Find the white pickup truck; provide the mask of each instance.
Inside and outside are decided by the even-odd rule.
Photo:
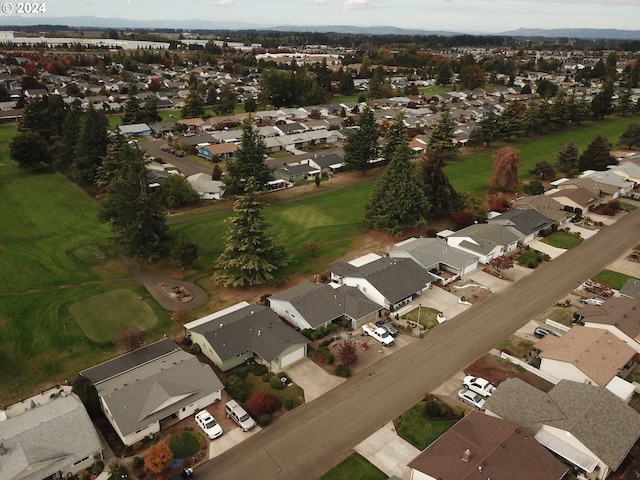
[[[372,323],[368,323],[362,326],[363,331],[366,335],[370,336],[385,346],[390,346],[394,344],[394,340],[393,336],[389,334],[387,330]]]

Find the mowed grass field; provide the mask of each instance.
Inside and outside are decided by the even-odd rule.
[[[638,123],[638,116],[632,117],[614,117],[598,122],[586,122],[579,126],[569,128],[560,132],[542,136],[521,138],[504,143],[493,144],[489,147],[479,147],[475,149],[467,148],[469,152],[450,162],[445,168],[445,172],[456,190],[460,192],[468,192],[482,195],[487,193],[489,180],[493,163],[493,156],[499,148],[506,146],[514,147],[520,151],[520,158],[523,164],[519,171],[520,181],[534,178],[527,170],[534,167],[536,163],[546,161],[552,165],[555,165],[557,155],[566,145],[571,140],[575,141],[581,154],[589,144],[598,134],[606,137],[615,149],[620,136],[630,123]]]

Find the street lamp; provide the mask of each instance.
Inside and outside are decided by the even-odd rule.
[[[421,303],[419,303],[419,309],[417,323],[418,328],[420,328],[420,323],[421,307]]]

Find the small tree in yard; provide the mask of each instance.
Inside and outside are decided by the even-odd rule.
[[[501,277],[501,271],[512,268],[514,264],[513,258],[508,256],[502,255],[491,260],[489,263],[496,271],[496,272]]]
[[[339,346],[338,351],[338,357],[342,365],[349,366],[356,362],[358,357],[356,345],[354,339],[347,339]]]
[[[115,342],[123,347],[126,351],[130,352],[135,350],[143,345],[144,341],[144,332],[138,327],[134,327],[122,331],[115,337]]]
[[[173,454],[168,444],[163,442],[152,445],[149,449],[147,454],[144,459],[144,464],[146,469],[154,473],[158,474],[164,471],[171,463],[173,459]]]
[[[281,401],[275,394],[263,391],[257,391],[247,402],[246,406],[250,413],[256,417],[265,414],[272,414],[281,408]]]
[[[190,267],[199,256],[199,251],[198,246],[182,238],[178,238],[170,253],[172,260],[180,266],[183,270]]]

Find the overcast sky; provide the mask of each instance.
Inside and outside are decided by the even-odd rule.
[[[247,22],[263,25],[332,25],[387,26],[463,32],[498,32],[522,28],[613,28],[633,30],[640,29],[640,0],[46,0],[46,17],[77,16],[94,16],[145,20],[168,19],[183,20],[198,19],[216,21]]]

